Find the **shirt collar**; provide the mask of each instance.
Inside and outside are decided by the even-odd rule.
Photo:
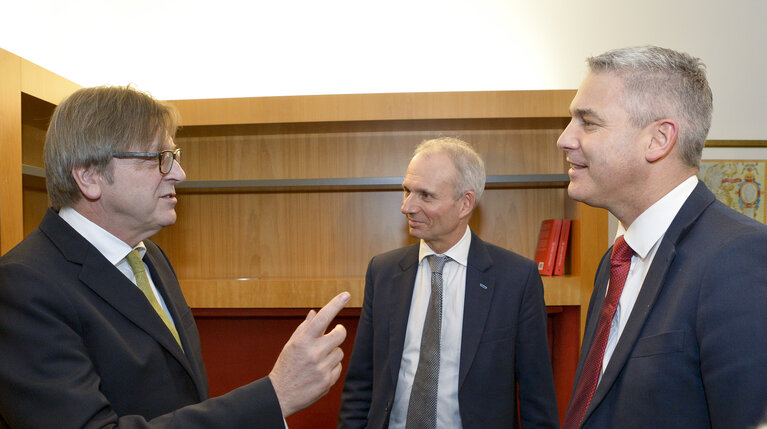
[[[696,187],[698,182],[697,176],[693,175],[677,186],[641,214],[627,229],[619,222],[616,238],[623,235],[627,243],[640,258],[644,259],[655,245],[663,236],[684,203]]]
[[[88,219],[71,207],[64,207],[58,212],[59,216],[81,235],[97,249],[111,264],[116,265],[122,261],[133,249],[129,245]],[[139,251],[141,258],[147,252],[142,240],[136,247]]]
[[[464,266],[467,266],[469,249],[470,249],[471,239],[471,231],[467,224],[465,233],[457,243],[443,254],[450,257],[453,260]],[[423,239],[420,240],[419,257],[419,263],[422,262],[425,257],[436,253],[429,247]]]

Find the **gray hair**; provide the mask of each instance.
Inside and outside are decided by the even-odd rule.
[[[699,58],[692,57],[688,54],[654,46],[641,46],[612,50],[598,56],[588,58],[587,62],[591,72],[598,73],[606,72],[619,74],[625,84],[624,103],[634,126],[643,127],[656,120],[664,118],[675,119],[679,124],[678,142],[682,161],[692,167],[698,167],[711,122],[713,97],[706,76],[705,66]]]
[[[111,183],[112,171],[108,167],[113,153],[127,151],[133,149],[147,152],[156,138],[172,138],[175,134],[179,118],[175,108],[131,87],[112,87],[104,86],[78,90],[65,99],[54,111],[48,130],[44,150],[44,158],[48,193],[52,206],[56,209],[73,204],[81,198],[80,190],[72,175],[73,168],[92,166]]]
[[[414,152],[414,156],[421,154],[427,155],[433,153],[444,153],[449,157],[455,166],[458,172],[455,185],[455,199],[460,198],[465,192],[470,190],[474,192],[475,196],[475,206],[479,202],[485,186],[486,176],[484,162],[471,145],[460,139],[452,137],[441,137],[435,139],[425,140],[417,146]]]

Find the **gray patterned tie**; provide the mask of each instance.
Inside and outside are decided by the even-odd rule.
[[[440,362],[440,341],[442,314],[442,297],[443,287],[442,270],[449,257],[445,256],[428,255],[431,272],[431,294],[425,320],[421,342],[419,361],[414,379],[408,408],[406,425],[406,429],[423,429],[436,428],[436,416],[439,370]]]

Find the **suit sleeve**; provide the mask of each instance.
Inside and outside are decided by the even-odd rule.
[[[528,279],[521,304],[517,342],[515,346],[516,356],[515,374],[519,385],[519,400],[521,427],[526,428],[555,428],[559,427],[552,368],[547,339],[547,316],[543,293],[542,279],[531,262]]]
[[[262,379],[219,397],[185,407],[150,420],[140,416],[118,416],[111,406],[108,398],[101,392],[99,369],[89,355],[89,348],[101,346],[89,343],[87,333],[92,327],[78,317],[78,312],[65,293],[52,286],[53,280],[30,262],[30,261],[0,263],[0,367],[0,427],[49,428],[176,428],[180,429],[253,427],[284,428],[278,401],[268,378]],[[142,389],[128,384],[125,389]]]
[[[367,426],[369,409],[371,405],[373,386],[373,339],[374,339],[372,310],[373,304],[373,289],[374,289],[372,272],[373,260],[371,260],[367,269],[365,289],[362,308],[356,336],[344,384],[339,414],[338,429],[363,428]]]
[[[767,235],[760,233],[735,239],[718,249],[709,262],[701,284],[697,318],[701,376],[713,428],[740,428],[753,427],[764,418],[767,405],[765,393],[767,389],[767,358]]]

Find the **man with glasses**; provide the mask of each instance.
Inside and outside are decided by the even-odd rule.
[[[186,179],[180,163],[181,151],[173,145],[178,116],[173,108],[131,88],[102,87],[81,89],[62,102],[52,117],[44,148],[48,192],[52,206],[37,229],[0,260],[0,427],[51,428],[111,427],[130,428],[284,428],[284,417],[304,408],[326,393],[340,376],[344,328],[339,325],[323,336],[330,321],[350,298],[345,291],[317,313],[311,311],[283,349],[270,375],[216,398],[208,399],[208,385],[195,323],[166,254],[148,238],[176,221],[176,184]]]

